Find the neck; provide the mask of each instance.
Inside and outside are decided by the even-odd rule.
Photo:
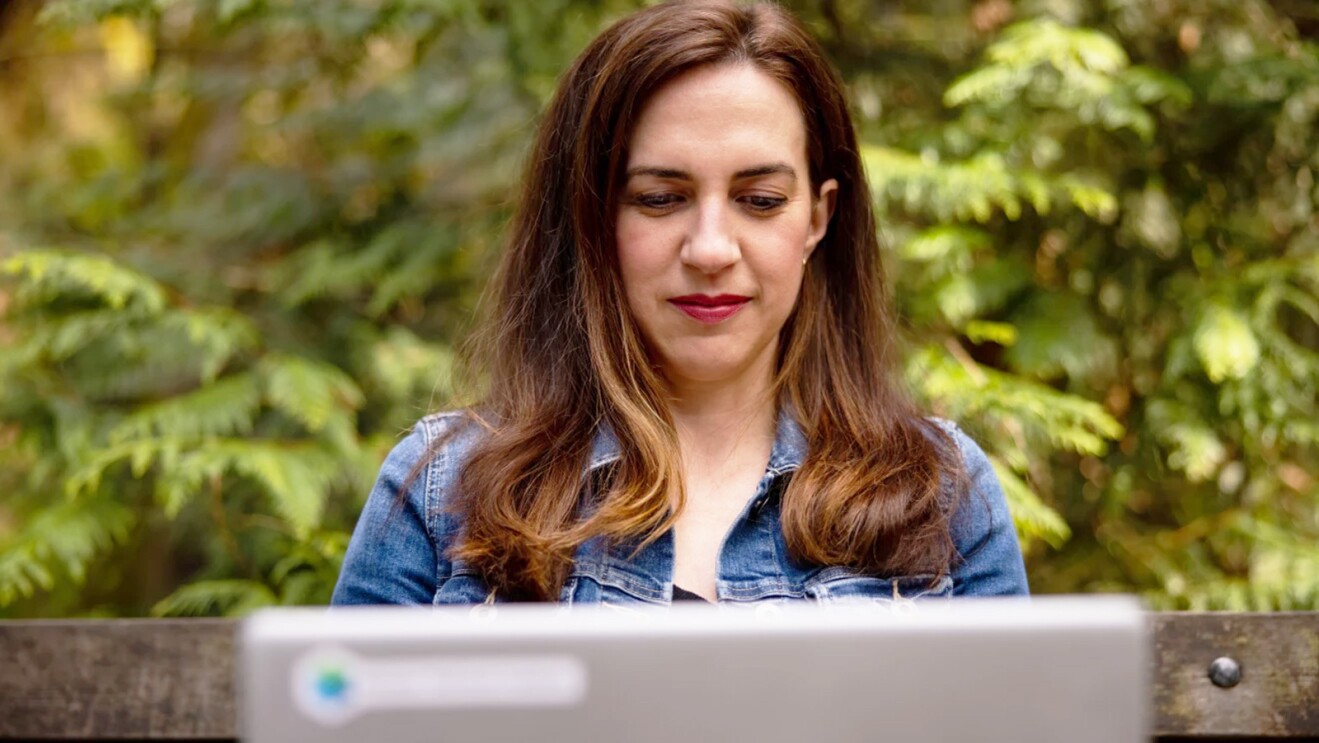
[[[774,439],[776,423],[776,401],[773,394],[772,366],[767,365],[758,373],[726,380],[702,382],[670,378],[670,411],[674,421],[685,466],[701,470],[716,470],[745,456],[759,457],[762,452],[766,457]]]

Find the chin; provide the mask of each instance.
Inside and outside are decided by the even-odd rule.
[[[745,369],[748,360],[744,358],[731,358],[694,352],[692,353],[675,355],[666,360],[665,366],[674,375],[692,382],[715,382],[735,377]]]

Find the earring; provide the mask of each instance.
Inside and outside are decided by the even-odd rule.
[[[804,267],[806,266],[809,259],[809,255],[802,258],[802,266]]]

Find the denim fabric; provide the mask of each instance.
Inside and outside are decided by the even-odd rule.
[[[864,600],[893,605],[918,598],[1026,594],[1028,590],[1022,556],[1002,490],[986,456],[954,423],[937,421],[959,445],[970,484],[970,493],[951,518],[952,537],[962,560],[938,582],[928,575],[879,577],[844,567],[801,566],[789,558],[779,520],[778,493],[806,454],[806,439],[791,414],[779,415],[777,433],[766,472],[724,540],[718,563],[717,593],[720,604],[805,599],[823,603]],[[387,458],[355,529],[333,597],[333,604],[469,604],[485,602],[490,594],[475,570],[445,554],[461,524],[444,507],[466,456],[481,434],[461,413],[441,413],[425,417]],[[635,544],[616,544],[610,549],[600,539],[587,542],[578,550],[574,568],[559,597],[562,603],[599,603],[624,605],[668,603],[672,598],[673,539],[670,531],[632,558]],[[398,495],[409,473],[427,450],[429,444],[453,426],[460,427],[434,460],[426,465],[399,504]],[[617,441],[607,429],[599,431],[593,442],[587,469],[605,466],[617,457]]]

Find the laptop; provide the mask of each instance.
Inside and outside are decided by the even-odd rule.
[[[562,743],[589,741],[754,741],[762,743],[893,741],[1009,741],[1027,743],[1146,741],[1150,734],[1150,634],[1139,603],[1130,597],[1048,597],[1029,599],[963,599],[884,605],[765,604],[736,609],[686,604],[646,611],[607,606],[501,605],[479,607],[283,609],[260,611],[243,622],[239,663],[242,735],[248,742],[399,743],[456,741]]]

